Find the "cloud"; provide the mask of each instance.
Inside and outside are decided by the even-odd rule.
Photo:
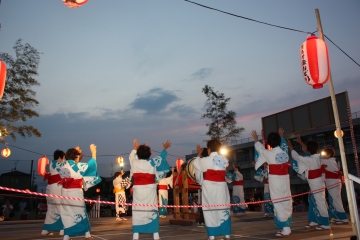
[[[203,80],[209,78],[213,72],[213,69],[211,68],[202,68],[200,69],[191,75],[191,79],[194,80]]]
[[[181,100],[171,91],[164,90],[160,88],[154,88],[152,89],[151,89],[147,92],[138,96],[130,105],[131,106],[133,110],[138,110],[145,111],[146,114],[151,115],[157,114],[164,110],[170,105],[175,102]]]

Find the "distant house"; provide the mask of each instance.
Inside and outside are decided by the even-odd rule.
[[[4,173],[0,175],[0,186],[11,188],[13,188],[23,190],[30,189],[31,177],[31,175],[27,173],[21,172],[16,170],[10,172]]]

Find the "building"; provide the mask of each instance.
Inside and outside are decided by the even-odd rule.
[[[261,196],[262,198],[263,188],[263,183],[259,182],[254,179],[255,170],[252,164],[254,160],[254,142],[252,138],[248,138],[246,139],[241,139],[239,143],[228,147],[228,151],[227,156],[230,162],[235,162],[235,165],[239,166],[244,179],[244,190],[246,197],[253,193],[257,198]],[[334,135],[335,125],[305,131],[300,133],[303,142],[305,143],[309,140],[314,140],[318,142],[321,149],[322,147],[333,146],[336,151],[336,159],[341,163],[338,140]],[[346,158],[349,173],[353,175],[358,176],[355,160],[354,147],[351,136],[349,122],[345,122],[341,124],[341,128],[344,133],[343,139]],[[305,192],[309,190],[308,183],[297,176],[297,173],[290,168],[289,170],[291,189],[292,194],[296,194]],[[352,113],[353,121],[353,130],[356,144],[357,154],[360,155],[360,112]],[[301,153],[302,151],[300,145],[295,142],[292,144],[297,152]],[[194,153],[185,156],[187,161],[198,154]],[[229,186],[231,192],[232,186],[230,183]],[[230,171],[233,167],[229,167]],[[296,136],[292,136],[293,139]]]

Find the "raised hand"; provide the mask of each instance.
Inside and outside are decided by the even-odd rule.
[[[197,146],[196,144],[196,150],[199,157],[203,156],[202,155],[203,147],[202,149],[199,143]]]
[[[137,150],[140,145],[137,140],[138,139],[134,139],[133,142],[134,146],[134,150]]]
[[[291,151],[294,150],[294,149],[290,140],[286,140],[288,147]]]
[[[285,137],[284,136],[284,129],[283,128],[279,128],[278,132],[281,138]]]
[[[256,130],[253,130],[251,133],[252,136],[255,142],[259,141],[258,140],[258,136]]]
[[[167,150],[170,146],[171,148],[171,144],[170,140],[168,140],[164,143],[162,143],[164,151],[165,150]]]
[[[97,150],[96,149],[96,145],[95,144],[91,144],[90,146],[90,150],[92,155],[92,158],[96,159],[96,154]]]

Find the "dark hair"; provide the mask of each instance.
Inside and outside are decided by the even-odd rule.
[[[139,159],[149,159],[151,155],[151,151],[150,147],[149,147],[145,145],[140,145],[137,150],[137,154]]]
[[[210,139],[207,143],[207,148],[210,148],[211,152],[219,152],[221,148],[221,142],[219,140],[213,139],[211,141]]]
[[[65,155],[67,161],[68,160],[74,160],[78,155],[79,157],[80,153],[77,149],[73,148],[69,148],[71,149],[68,149]]]
[[[327,147],[323,149],[324,152],[328,155],[329,155],[330,158],[335,156],[335,149],[332,147]]]
[[[235,166],[235,170],[236,168],[239,172],[240,171],[240,167],[239,166]]]
[[[167,173],[165,177],[166,178],[167,178],[171,177],[172,173],[172,171],[171,171]]]
[[[56,149],[53,155],[54,156],[54,160],[56,160],[60,158],[62,158],[66,155],[65,154],[62,150],[57,149],[57,151]]]
[[[312,155],[317,153],[319,148],[319,146],[317,142],[312,140],[311,140],[309,141],[308,141],[306,145],[307,147],[307,151]]]
[[[208,157],[209,155],[207,149],[208,148],[203,148],[203,150],[201,154],[201,157]]]
[[[267,140],[267,144],[271,146],[270,147],[274,148],[280,146],[281,138],[279,134],[275,132],[270,132],[268,135]]]
[[[118,177],[121,173],[119,172],[115,172],[114,177],[114,178]]]

